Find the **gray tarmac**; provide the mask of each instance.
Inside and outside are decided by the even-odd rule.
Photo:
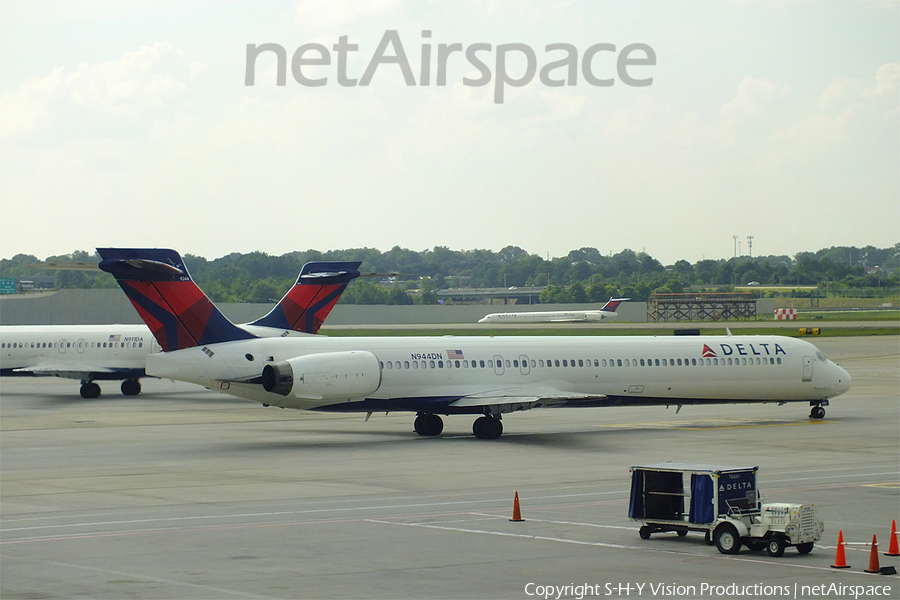
[[[92,401],[79,398],[77,382],[66,379],[0,379],[0,596],[4,599],[84,598],[544,598],[615,597],[669,598],[900,597],[899,577],[867,574],[872,536],[879,538],[880,566],[900,566],[900,559],[886,556],[892,519],[900,520],[900,337],[821,338],[813,342],[854,376],[851,392],[833,401],[822,421],[808,419],[809,407],[802,404],[671,408],[655,407],[537,410],[505,416],[505,434],[498,440],[478,440],[471,435],[472,417],[447,417],[440,438],[422,438],[413,433],[411,414],[333,415],[265,408],[185,384],[146,379],[140,397],[123,398],[114,382],[102,384],[104,395]],[[657,534],[643,541],[627,515],[630,465],[667,461],[759,466],[759,487],[770,500],[813,503],[826,523],[825,537],[808,556],[789,548],[781,559],[744,549],[736,556],[723,556],[700,535]],[[832,569],[839,529],[847,542],[848,569]],[[524,522],[510,522],[517,491]]]

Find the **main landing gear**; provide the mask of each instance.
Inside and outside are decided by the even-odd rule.
[[[141,391],[141,385],[138,379],[128,379],[123,381],[120,388],[123,395],[130,396],[138,395]]]
[[[503,429],[499,416],[485,415],[476,419],[473,425],[473,432],[476,437],[480,439],[497,439],[502,435]],[[424,436],[429,436],[433,437],[438,435],[442,432],[443,426],[443,422],[440,416],[432,413],[418,413],[414,423],[414,429],[417,434]]]
[[[80,389],[80,394],[83,398],[87,399],[91,399],[99,397],[101,392],[99,385],[91,381],[84,381]]]
[[[88,399],[98,398],[101,393],[101,389],[99,385],[92,381],[83,381],[80,389],[80,393],[83,398]],[[141,385],[139,379],[127,379],[122,382],[120,389],[123,395],[130,396],[138,395],[141,391]]]
[[[503,429],[499,416],[486,415],[476,419],[473,425],[473,432],[476,437],[480,439],[497,439],[502,435]]]
[[[440,416],[430,413],[419,413],[414,422],[414,428],[416,433],[423,436],[437,436],[442,432],[443,426],[443,422]]]

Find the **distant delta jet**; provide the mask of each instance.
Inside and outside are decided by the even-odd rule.
[[[85,398],[97,398],[102,391],[95,381],[110,380],[122,381],[121,392],[125,395],[137,395],[141,392],[140,378],[145,377],[146,356],[185,344],[184,337],[190,335],[184,328],[168,330],[163,326],[165,319],[151,302],[135,303],[141,316],[149,325],[73,325],[0,326],[0,376],[52,376],[81,380],[80,395]],[[307,262],[302,268],[296,283],[268,314],[253,322],[238,326],[246,338],[281,337],[316,333],[350,281],[359,276],[359,262],[329,262]],[[175,281],[156,282],[155,298],[172,297],[171,288],[179,289],[177,310],[192,313],[205,310],[196,301],[207,298],[191,279],[177,253],[154,251],[152,260],[141,263],[144,271],[177,273],[181,276]],[[161,347],[153,337],[164,340]]]
[[[480,319],[477,323],[557,323],[580,322],[598,322],[604,319],[617,316],[616,310],[619,304],[631,298],[610,299],[600,310],[574,311],[543,311],[491,313]]]
[[[474,415],[473,432],[477,438],[494,439],[502,435],[501,415],[538,408],[646,405],[664,406],[800,402],[811,405],[811,418],[823,418],[830,399],[846,392],[851,386],[850,375],[806,341],[782,336],[547,336],[333,337],[313,335],[258,338],[230,323],[208,299],[201,298],[186,311],[180,296],[187,291],[178,283],[188,276],[182,269],[154,270],[141,267],[156,260],[154,250],[99,248],[101,270],[111,272],[145,319],[151,311],[162,319],[153,334],[168,351],[146,357],[148,375],[194,383],[267,406],[328,412],[385,413],[400,411],[415,413],[414,431],[421,436],[437,436],[444,430],[441,415]],[[182,331],[186,333],[174,340],[167,332]]]

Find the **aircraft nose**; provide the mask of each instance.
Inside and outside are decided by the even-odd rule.
[[[836,382],[835,387],[837,395],[843,394],[849,390],[851,386],[852,378],[846,370],[835,364],[836,374]]]

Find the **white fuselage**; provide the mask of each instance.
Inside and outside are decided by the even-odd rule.
[[[597,310],[589,310],[585,311],[544,311],[490,313],[477,322],[481,323],[538,323],[561,322],[598,322],[603,319],[617,316],[616,312]]]
[[[143,377],[147,355],[162,351],[146,325],[126,324],[105,325],[58,325],[0,326],[0,373],[7,375],[51,375],[85,380],[94,378],[113,379]],[[242,328],[259,337],[304,337],[310,334],[261,326],[241,325]]]
[[[51,326],[0,326],[0,368],[4,374],[14,374],[55,375],[76,378],[90,378],[91,373],[113,374],[117,371],[134,378],[144,371],[146,358],[149,354],[161,351],[146,325],[55,325]]]
[[[269,405],[314,410],[375,411],[409,410],[434,413],[477,412],[471,398],[494,398],[500,412],[561,404],[574,405],[578,395],[603,396],[606,400],[588,405],[819,401],[844,393],[850,387],[850,376],[806,341],[777,336],[708,336],[488,337],[327,338],[317,337],[249,340],[208,345],[147,357],[147,374],[195,383]],[[246,382],[260,376],[264,366],[305,356],[334,356],[352,352],[371,353],[377,360],[377,390],[360,397],[312,398],[266,392],[258,382]],[[532,393],[537,398],[562,398],[565,402],[539,401],[516,407],[516,398],[527,397]],[[293,373],[298,380],[315,374]]]

